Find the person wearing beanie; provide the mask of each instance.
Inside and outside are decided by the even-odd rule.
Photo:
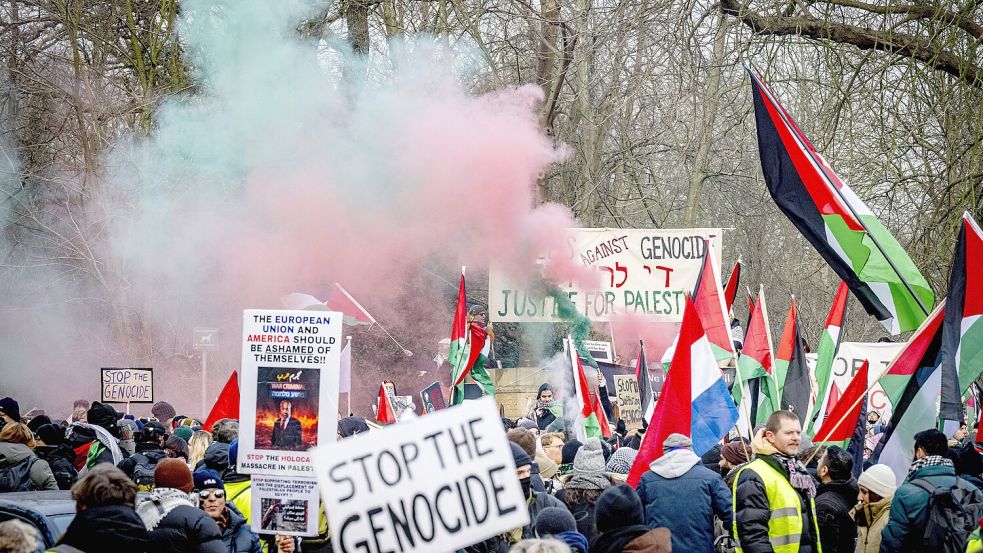
[[[510,440],[509,445],[511,449],[518,479],[524,495],[527,499],[530,523],[525,527],[512,531],[507,538],[507,543],[512,544],[519,540],[535,536],[534,524],[540,511],[549,507],[566,508],[561,502],[549,494],[535,491],[532,487],[531,481],[532,473],[532,459],[523,448]]]
[[[506,432],[506,435],[509,440],[518,444],[533,459],[532,466],[532,473],[531,482],[533,489],[539,492],[546,492],[545,484],[540,473],[540,468],[537,456],[539,453],[536,446],[537,441],[536,436],[532,431],[524,428],[515,428]]]
[[[4,423],[13,423],[20,422],[21,415],[18,402],[10,397],[5,397],[0,400],[0,416]]]
[[[627,447],[621,447],[614,452],[606,465],[606,472],[622,475],[627,475],[629,472],[637,454],[637,450]]]
[[[150,421],[145,424],[143,429],[135,437],[135,453],[122,461],[116,466],[136,483],[139,491],[148,491],[154,488],[154,469],[159,462],[166,457],[164,449],[164,444],[167,434],[165,428],[158,421]]]
[[[228,553],[222,539],[222,534],[214,520],[197,507],[190,494],[195,484],[191,471],[183,460],[164,458],[154,468],[155,489],[137,505],[136,510],[149,534],[151,543],[146,552],[151,553],[178,552],[183,553]]]
[[[577,521],[578,531],[586,537],[588,542],[596,536],[597,532],[594,520],[594,507],[597,499],[604,490],[610,487],[615,483],[605,472],[605,463],[601,441],[596,438],[589,438],[577,452],[573,461],[573,470],[571,475],[565,483],[564,488],[556,493],[556,498],[562,501],[574,516]]]
[[[583,443],[576,439],[572,439],[563,444],[561,451],[561,472],[564,465],[572,465],[578,450],[582,447]]]
[[[41,414],[34,417],[30,418],[26,425],[31,429],[31,431],[36,433],[37,430],[40,426],[53,423],[47,415]]]
[[[750,443],[742,437],[725,444],[721,450],[721,457],[719,463],[724,480],[729,490],[732,488],[738,472],[744,465],[754,458],[754,454]]]
[[[637,492],[645,511],[645,522],[650,528],[665,527],[670,530],[673,550],[697,553],[712,553],[714,549],[714,516],[725,522],[732,519],[732,498],[720,474],[702,465],[698,456],[693,452],[691,438],[674,432],[663,441],[663,455],[651,463],[639,482]]]
[[[79,475],[74,463],[76,455],[74,450],[65,444],[65,429],[58,425],[52,424],[44,424],[36,429],[37,445],[34,451],[38,458],[47,462],[52,472],[60,490],[69,490],[77,480]]]
[[[541,431],[546,430],[555,421],[563,418],[563,412],[561,403],[555,399],[555,391],[548,383],[544,383],[538,389],[535,406],[529,418],[535,420],[536,424]]]
[[[535,523],[535,532],[537,537],[542,538],[551,537],[565,543],[570,549],[572,553],[588,553],[588,543],[585,537],[577,531],[576,522],[572,514],[567,509],[551,507],[542,510],[537,517]]]
[[[245,518],[232,504],[227,502],[226,494],[221,476],[215,471],[210,469],[204,469],[194,473],[195,492],[201,509],[217,524],[222,534],[222,539],[227,551],[231,553],[263,553],[259,538],[250,528]]]
[[[181,425],[173,430],[172,435],[181,439],[186,443],[190,442],[190,440],[194,433],[190,426]]]
[[[590,545],[590,553],[670,553],[672,545],[670,531],[666,528],[649,528],[645,523],[644,508],[635,490],[627,484],[619,484],[604,491],[596,502],[596,523],[599,534]]]
[[[173,406],[165,401],[161,401],[154,404],[151,409],[152,416],[162,424],[164,428],[170,430],[172,427],[173,420],[177,414]]]
[[[858,527],[858,537],[855,552],[860,553],[878,553],[881,545],[881,534],[889,519],[891,502],[896,490],[896,476],[889,466],[882,464],[875,464],[862,473],[858,479],[859,491],[858,497],[859,502],[850,512],[850,516],[856,523]]]

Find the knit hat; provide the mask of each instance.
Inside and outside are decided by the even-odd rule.
[[[615,529],[628,526],[644,524],[644,511],[640,498],[632,487],[626,484],[620,484],[607,489],[598,497],[595,508],[595,520],[598,531],[603,533]]]
[[[584,445],[578,440],[574,439],[565,443],[561,448],[562,464],[569,464],[573,462],[578,450]]]
[[[27,425],[31,431],[36,433],[38,428],[44,425],[52,423],[51,419],[46,415],[42,414],[31,418]]]
[[[884,464],[877,464],[870,467],[859,476],[858,485],[863,487],[883,498],[888,498],[893,497],[897,487],[896,476],[890,467]]]
[[[179,459],[169,458],[164,458],[159,461],[156,466],[154,472],[154,479],[156,488],[173,488],[178,489],[186,493],[190,493],[194,488],[194,482],[191,471],[185,462]]]
[[[198,490],[215,489],[224,489],[224,484],[218,472],[210,469],[204,469],[193,472],[194,489]]]
[[[573,462],[573,470],[575,474],[580,473],[599,473],[604,472],[605,468],[604,457],[600,440],[596,438],[589,438],[577,452]]]
[[[668,451],[680,448],[692,448],[692,442],[690,438],[678,433],[671,433],[663,443],[663,451]]]
[[[117,412],[112,406],[96,401],[92,403],[87,413],[87,422],[91,424],[102,427],[115,437],[119,437],[119,430],[117,424]]]
[[[194,433],[191,427],[182,425],[176,428],[172,433],[172,435],[182,439],[186,442],[189,442]]]
[[[566,508],[554,507],[548,507],[541,510],[536,517],[535,522],[535,529],[538,536],[543,537],[569,531],[576,531],[577,527],[575,518]]]
[[[18,402],[9,397],[0,398],[0,413],[6,414],[8,416],[12,419],[19,422],[21,417]]]
[[[516,443],[509,441],[514,461],[515,466],[517,469],[523,466],[531,465],[532,461],[529,455]]]
[[[65,440],[65,429],[59,425],[51,424],[43,424],[35,432],[39,438],[47,445],[52,446],[62,444]]]
[[[724,445],[721,451],[721,456],[731,464],[736,466],[745,463],[749,460],[748,456],[751,450],[751,446],[741,441],[731,441]]]
[[[606,471],[614,473],[627,475],[630,471],[632,465],[637,454],[637,450],[629,447],[622,447],[617,449],[608,461],[606,467]]]
[[[161,401],[154,404],[151,409],[152,415],[160,421],[165,421],[174,418],[176,415],[176,410],[168,402]]]
[[[229,454],[228,452],[229,460],[229,467],[237,467],[238,443],[238,439],[234,439],[229,445]]]
[[[534,431],[538,429],[538,425],[533,421],[527,418],[523,417],[518,420],[516,427]]]
[[[345,438],[364,433],[369,431],[369,428],[364,418],[355,416],[343,417],[338,422],[338,433]]]

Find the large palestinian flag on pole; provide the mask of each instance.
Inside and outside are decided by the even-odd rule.
[[[800,333],[797,305],[794,296],[791,299],[791,305],[782,336],[776,353],[775,370],[780,400],[779,409],[793,411],[804,425],[807,416],[812,392],[811,380]]]
[[[827,407],[830,401],[831,390],[834,385],[831,375],[833,362],[839,347],[842,329],[845,320],[848,290],[846,283],[841,281],[835,296],[818,346],[817,360],[814,371],[817,383],[817,397],[809,418],[806,430],[807,435],[812,436],[821,425],[828,411]]]
[[[484,328],[468,319],[466,300],[465,270],[463,266],[459,284],[459,290],[451,336],[448,360],[452,370],[451,404],[456,405],[464,402],[464,385],[466,377],[470,376],[479,384],[486,395],[494,395],[494,384],[484,367],[490,350],[490,341]]]
[[[947,300],[943,300],[930,316],[909,339],[878,380],[896,413],[898,404],[913,375],[915,375],[926,355],[926,351],[931,341],[937,336],[941,342],[941,333],[943,318],[943,306],[947,304]],[[939,383],[935,392],[937,401],[941,388],[941,373],[939,373]],[[938,415],[936,409],[933,416]]]
[[[870,315],[876,317],[892,335],[913,330],[925,319],[935,300],[933,292],[904,249],[861,200],[830,168],[754,71],[749,69],[752,82],[759,151],[763,174],[771,195],[778,206],[848,286]]]
[[[949,281],[949,288],[943,325],[942,352],[942,413],[944,419],[961,420],[961,398],[983,371],[983,278],[983,232],[969,213],[964,213],[953,260]]]
[[[694,295],[694,304],[717,362],[721,366],[728,366],[736,357],[723,290],[719,280],[719,269],[709,240],[707,240],[701,273]]]

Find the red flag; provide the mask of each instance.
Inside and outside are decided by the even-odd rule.
[[[592,401],[592,405],[600,426],[603,438],[610,438],[612,434],[609,423],[602,405],[599,400],[600,389],[598,389],[597,394],[591,392]]]
[[[837,442],[844,442],[852,437],[862,408],[861,401],[867,390],[868,378],[868,368],[869,364],[866,359],[863,364],[833,407],[828,415],[824,424],[817,432],[812,443]]]
[[[739,258],[738,260],[733,268],[730,276],[726,283],[724,293],[727,312],[730,312],[733,306],[737,294],[741,270],[741,263]]]
[[[330,310],[342,312],[344,317],[344,323],[350,325],[371,325],[377,322],[371,314],[370,314],[349,294],[347,290],[338,283],[334,283],[330,292],[328,300],[325,303]]]
[[[381,424],[389,424],[396,423],[397,421],[394,408],[388,395],[385,389],[385,385],[383,383],[380,387],[378,401],[378,411],[376,415],[376,420]]]
[[[239,419],[239,408],[240,404],[239,385],[236,371],[233,371],[222,390],[207,417],[203,425],[203,429],[210,431],[215,422],[224,418]]]

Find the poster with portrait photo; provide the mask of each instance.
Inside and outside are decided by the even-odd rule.
[[[304,451],[317,445],[319,379],[320,371],[315,369],[292,369],[268,367],[258,367],[255,432],[255,448],[262,449],[289,451]]]
[[[295,310],[245,310],[243,317],[243,340],[240,400],[240,435],[237,471],[244,474],[266,474],[282,476],[313,477],[313,468],[308,449],[334,440],[336,434],[339,387],[342,314],[335,312]]]

